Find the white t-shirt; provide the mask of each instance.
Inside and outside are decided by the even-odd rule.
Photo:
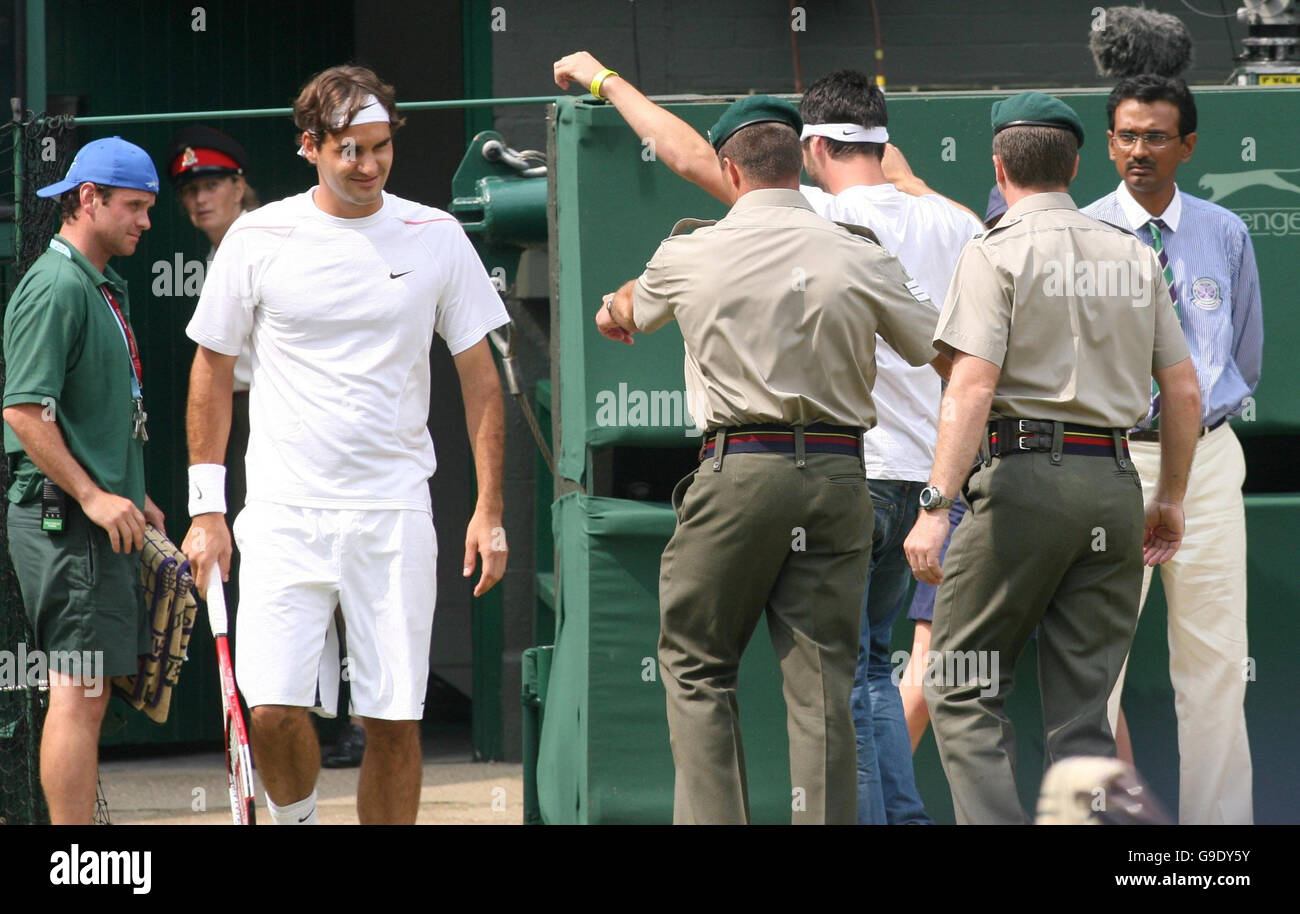
[[[853,186],[833,195],[812,186],[800,186],[803,195],[820,215],[832,220],[857,224],[870,228],[930,298],[936,323],[962,247],[984,227],[973,217],[936,195],[916,196],[898,191],[892,184]],[[867,478],[927,482],[934,459],[941,391],[940,378],[931,366],[912,367],[882,339],[878,339],[876,352],[877,374],[872,394],[877,410],[877,424],[864,435],[864,453]]]
[[[251,384],[251,357],[250,344],[247,340],[237,359],[234,369],[233,393],[249,392]],[[216,248],[210,248],[206,257],[205,266],[205,276],[211,271],[212,263],[215,256]]]
[[[198,344],[223,354],[236,356],[251,338],[250,440],[247,454],[248,500],[318,508],[431,510],[427,481],[437,466],[427,423],[431,397],[429,352],[436,331],[454,355],[481,341],[491,329],[508,323],[508,314],[459,222],[447,213],[384,193],[380,211],[356,220],[323,214],[313,203],[313,189],[240,216],[221,242],[186,334]],[[454,403],[454,390],[442,394]]]

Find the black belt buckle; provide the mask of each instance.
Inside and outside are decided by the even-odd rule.
[[[1044,444],[1043,440],[1042,429],[1043,422],[1021,418],[1016,420],[1016,432],[1017,448],[1022,451],[1038,451],[1051,448],[1050,439]],[[1026,440],[1031,442],[1028,446]]]
[[[1025,452],[1050,451],[1053,449],[1053,423],[1037,420],[1021,418],[990,419],[990,427],[986,433],[986,440],[989,444],[989,462],[995,456],[1005,456],[1012,453]],[[990,439],[994,433],[997,437],[997,446],[995,452]]]

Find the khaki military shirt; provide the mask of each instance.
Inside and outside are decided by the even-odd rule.
[[[877,244],[819,216],[797,190],[761,189],[743,195],[722,220],[664,240],[634,286],[634,321],[640,330],[650,333],[676,318],[684,340],[686,389],[694,420],[705,428],[761,423],[804,425],[820,422],[871,428],[877,419],[871,393],[875,377],[875,339],[877,332],[913,366],[933,360],[934,306],[897,260]]]
[[[1081,214],[1067,193],[1038,193],[1016,202],[995,228],[969,242],[960,257],[936,328],[935,345],[945,352],[960,351],[988,360],[1001,368],[990,415],[1042,419],[1105,427],[1132,428],[1148,411],[1152,371],[1189,358],[1189,351],[1155,252],[1130,233]]]

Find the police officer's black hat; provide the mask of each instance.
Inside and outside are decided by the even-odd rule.
[[[239,174],[243,174],[247,167],[248,157],[242,145],[224,132],[205,125],[193,125],[183,129],[175,135],[164,159],[174,187],[178,188],[197,178]]]
[[[1084,142],[1084,132],[1082,122],[1075,111],[1066,103],[1054,97],[1036,92],[1025,92],[993,103],[991,114],[993,131],[995,135],[1002,130],[1016,126],[1044,126],[1070,130],[1076,137],[1080,148]]]
[[[727,108],[708,132],[709,139],[716,152],[735,133],[741,129],[758,123],[775,122],[787,124],[798,134],[803,130],[803,122],[797,109],[791,102],[765,95],[752,95],[739,100]]]

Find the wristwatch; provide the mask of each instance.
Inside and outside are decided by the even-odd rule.
[[[945,510],[951,508],[955,502],[954,498],[945,497],[937,486],[929,485],[920,492],[919,503],[921,509],[927,511]]]

